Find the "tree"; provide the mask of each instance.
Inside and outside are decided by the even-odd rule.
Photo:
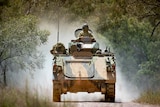
[[[2,1],[3,5],[1,7],[0,34],[0,72],[3,76],[3,82],[6,87],[7,83],[7,77],[6,72],[9,71],[18,71],[21,69],[30,69],[34,70],[36,67],[40,67],[42,66],[42,62],[43,56],[37,50],[37,46],[41,45],[47,41],[47,37],[49,34],[49,32],[44,30],[45,31],[41,31],[37,26],[38,22],[38,17],[31,15],[29,6],[32,1],[32,0],[26,1],[28,0],[7,0],[6,2]],[[34,4],[37,2],[36,0],[32,3]]]
[[[117,60],[119,64],[121,67],[121,69],[123,72],[128,78],[130,80],[134,81],[134,80],[139,69],[139,64],[140,64],[148,60],[147,49],[147,44],[149,43],[150,37],[149,37],[151,26],[150,24],[144,21],[143,22],[139,22],[136,18],[132,17],[133,18],[128,18],[127,16],[123,16],[120,18],[114,19],[110,19],[110,17],[109,17],[106,19],[108,23],[105,24],[102,29],[100,27],[100,30],[105,37],[110,41],[116,54],[118,60]]]
[[[160,25],[160,1],[158,0],[130,0],[128,3],[128,5],[126,7],[128,11],[128,13],[138,17],[138,18],[142,20],[142,19],[146,19],[150,21],[153,26],[153,29],[151,33],[151,37],[153,36],[156,30],[156,29],[159,30],[159,29],[157,29],[159,25]]]
[[[42,31],[37,28],[37,22],[36,17],[35,17],[31,15],[26,15],[28,16],[21,16],[17,18],[12,18],[7,21],[3,22],[1,22],[0,31],[0,74],[1,72],[4,77],[3,79],[4,81],[4,85],[7,85],[6,77],[6,73],[8,70],[13,71],[17,71],[21,68],[22,69],[27,69],[25,68],[31,69],[35,69],[36,67],[40,67],[42,62],[42,57],[39,52],[38,54],[37,47],[38,46],[46,42],[47,40],[47,36],[50,34],[46,31]]]
[[[160,82],[160,65],[159,67],[160,63],[160,53],[159,55],[160,51],[159,48],[160,44],[160,40],[155,41],[153,43],[153,41],[149,43],[147,47],[147,51],[146,53],[148,57],[148,60],[140,64],[140,68],[137,74],[138,76],[137,81],[138,79],[139,83],[138,85],[144,84],[143,87],[143,88],[148,89],[155,89],[153,90],[159,89],[160,84],[159,80]]]

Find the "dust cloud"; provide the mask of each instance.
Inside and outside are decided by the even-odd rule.
[[[138,91],[137,87],[133,84],[127,80],[121,71],[120,67],[119,67],[117,63],[116,69],[117,73],[116,71],[117,75],[116,73],[117,77],[116,86],[116,101],[119,102],[130,102],[136,99],[140,95],[140,91]]]
[[[11,77],[8,81],[9,85],[15,87],[17,87],[21,89],[25,89],[27,88],[33,93],[38,93],[38,96],[42,96],[39,98],[46,98],[50,100],[52,100],[52,96],[53,90],[52,92],[53,87],[52,82],[53,77],[52,74],[52,66],[53,62],[52,61],[53,57],[50,53],[50,49],[51,50],[53,45],[57,43],[58,25],[56,21],[56,23],[43,20],[42,20],[39,26],[40,26],[41,29],[45,29],[49,31],[51,33],[48,39],[48,42],[44,45],[39,47],[39,50],[42,52],[45,57],[44,68],[42,69],[37,69],[37,71],[26,71],[28,72],[23,71],[16,73],[10,72],[12,73],[8,73],[8,76]],[[117,67],[117,74],[116,93],[116,101],[119,102],[129,102],[133,100],[137,97],[139,93],[138,94],[135,90],[133,85],[128,85],[127,81],[123,76],[119,67]],[[68,47],[68,43],[73,39],[75,39],[74,34],[75,29],[79,28],[81,27],[83,23],[65,23],[65,21],[61,21],[60,23],[59,36],[59,42],[63,43],[67,49]],[[81,92],[76,94],[70,93],[65,94],[67,95],[61,95],[61,100],[64,101],[99,101],[105,97],[100,93],[92,93],[94,94],[82,93]],[[101,36],[95,33],[94,35],[97,40],[100,44],[100,48],[104,49],[106,48],[105,43],[106,45],[107,40]],[[90,26],[91,29],[95,27],[91,26]]]

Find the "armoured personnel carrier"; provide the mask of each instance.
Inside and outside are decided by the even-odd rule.
[[[116,72],[116,66],[114,54],[109,50],[105,49],[103,53],[101,49],[99,49],[99,45],[94,38],[88,37],[83,37],[75,40],[71,40],[67,50],[65,47],[62,43],[57,43],[50,52],[53,54],[54,58],[53,57],[54,62],[53,67],[53,77],[54,75],[53,82],[53,101],[56,102],[60,102],[61,100],[61,94],[65,94],[68,92],[74,93],[79,92],[86,92],[90,93],[97,92],[101,92],[105,96],[104,98],[106,102],[114,102],[115,100],[115,92]],[[77,37],[77,33],[79,29],[75,31],[76,38]]]

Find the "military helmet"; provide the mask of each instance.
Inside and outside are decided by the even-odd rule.
[[[87,23],[86,23],[82,26],[82,30],[83,29],[86,27],[90,28],[89,27]]]

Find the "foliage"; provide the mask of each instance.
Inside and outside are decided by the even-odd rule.
[[[159,80],[160,82],[160,57],[159,53],[160,51],[159,49],[160,43],[159,39],[158,41],[152,42],[149,43],[147,47],[147,52],[145,53],[149,54],[146,56],[148,56],[148,60],[142,63],[141,66],[141,67],[138,72],[139,78],[143,78],[145,79],[141,82],[140,80],[139,84],[143,84],[141,83],[145,81],[147,83],[143,85],[146,87],[144,88],[149,89],[159,89],[160,84]],[[145,78],[146,77],[148,78]]]
[[[158,27],[160,24],[160,16],[159,18],[160,14],[159,12],[160,10],[160,1],[158,0],[129,0],[128,2],[127,9],[128,13],[132,15],[133,16],[137,16],[140,20],[145,19],[147,19],[153,26],[152,33],[151,31],[151,36],[153,36],[154,35],[155,37],[155,33],[156,31],[160,31],[160,29]]]
[[[150,39],[149,35],[150,27],[149,23],[143,22],[140,23],[137,19],[133,17],[132,18],[128,18],[125,16],[121,16],[123,17],[115,20],[113,20],[108,18],[108,20],[106,24],[107,25],[102,27],[105,27],[99,30],[99,31],[103,33],[103,34],[112,44],[113,48],[116,52],[119,60],[117,61],[119,62],[123,72],[127,72],[126,73],[130,79],[134,79],[135,77],[136,76],[132,76],[136,74],[138,69],[139,69],[139,64],[140,64],[148,59],[148,56],[146,55],[147,49],[147,45]],[[110,21],[111,20],[113,21]]]
[[[19,71],[19,69],[34,69],[37,67],[42,67],[42,60],[43,58],[41,54],[37,51],[37,47],[47,41],[47,37],[49,34],[49,32],[44,30],[45,31],[40,30],[37,25],[38,22],[37,17],[36,17],[32,15],[26,15],[23,13],[22,13],[24,9],[23,8],[22,2],[19,2],[19,0],[14,1],[16,2],[10,2],[8,3],[9,7],[8,6],[4,6],[1,14],[1,18],[2,20],[0,22],[1,23],[0,30],[0,72],[4,77],[4,82],[6,86],[6,73],[8,70],[13,71]],[[14,11],[17,10],[16,12]]]
[[[16,62],[22,65],[21,66],[23,69],[24,63],[27,62],[26,60],[22,61],[25,62],[23,63],[19,63],[19,61],[21,62],[19,58],[22,57],[23,57],[21,60],[24,58],[28,59],[28,56],[35,57],[35,59],[37,55],[36,54],[38,54],[33,52],[37,52],[36,51],[35,48],[42,43],[46,42],[48,33],[47,31],[41,31],[37,29],[35,17],[31,16],[23,16],[18,19],[17,18],[13,18],[5,22],[2,22],[2,26],[0,40],[1,47],[0,50],[0,64],[2,64],[7,60],[11,63],[10,61],[14,61],[14,63]],[[30,64],[32,62],[31,60]],[[16,60],[13,60],[14,59]]]

